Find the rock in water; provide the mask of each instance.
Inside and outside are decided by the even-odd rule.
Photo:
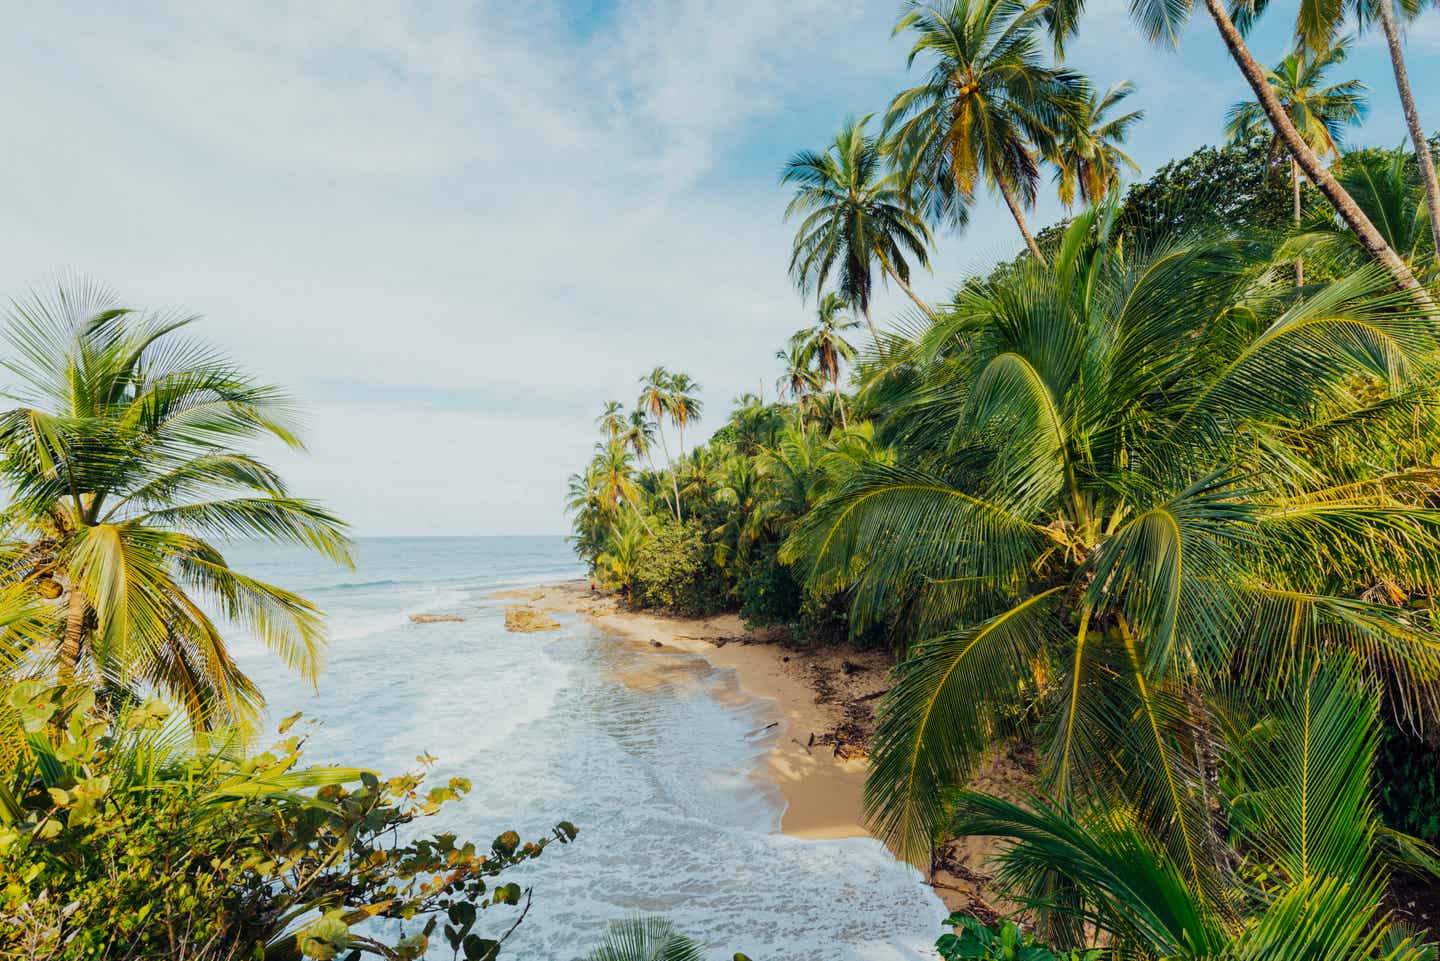
[[[554,630],[561,627],[559,622],[542,611],[529,606],[519,605],[512,605],[505,608],[505,625],[508,630],[514,632],[530,632]]]
[[[458,615],[444,614],[423,613],[419,614],[410,615],[410,620],[415,623],[423,624],[445,622],[462,622],[466,619]]]

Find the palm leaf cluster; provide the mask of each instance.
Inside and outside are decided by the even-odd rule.
[[[7,655],[11,675],[56,669],[62,677],[85,677],[117,694],[139,688],[163,691],[177,700],[197,724],[254,721],[263,698],[232,658],[220,625],[232,621],[256,636],[305,677],[313,679],[320,668],[325,636],[319,611],[300,595],[246,575],[228,565],[222,547],[226,540],[252,538],[299,545],[343,563],[349,560],[344,524],[320,505],[291,494],[280,476],[243,446],[262,437],[300,448],[292,403],[280,390],[256,381],[207,345],[182,336],[192,317],[141,314],[115,305],[112,295],[92,286],[69,284],[48,298],[36,296],[14,305],[7,326],[9,391],[16,405],[0,414],[0,474],[12,494],[0,572],[10,590],[28,591],[43,604],[47,629],[12,634]]]
[[[1433,954],[1391,922],[1383,904],[1386,882],[1400,847],[1379,823],[1371,799],[1379,697],[1355,666],[1313,663],[1289,677],[1263,714],[1246,698],[1212,698],[1219,760],[1212,810],[1226,822],[1224,845],[1196,865],[1180,857],[1140,810],[1123,803],[1068,806],[1040,799],[1018,804],[971,791],[952,795],[957,832],[1003,838],[1008,844],[999,861],[1000,881],[1013,898],[1029,907],[1052,942],[1064,946],[1102,942],[1120,957],[1286,959],[1304,957],[1417,961]],[[1411,844],[1411,860],[1433,861],[1433,854]]]
[[[1071,225],[1051,266],[1034,262],[962,288],[952,311],[897,352],[905,362],[870,385],[882,436],[903,453],[898,465],[864,465],[802,520],[781,555],[802,567],[812,588],[850,590],[854,626],[885,619],[912,640],[881,714],[865,801],[872,827],[908,857],[923,860],[949,813],[945,790],[965,780],[986,752],[1012,734],[1040,745],[1043,784],[1064,805],[1122,799],[1195,884],[1219,855],[1208,793],[1216,766],[1203,707],[1221,685],[1243,684],[1263,697],[1317,659],[1360,663],[1386,692],[1388,710],[1414,724],[1432,715],[1440,672],[1440,641],[1425,605],[1440,573],[1440,516],[1431,505],[1439,478],[1428,465],[1437,331],[1434,319],[1411,308],[1373,267],[1361,268],[1295,303],[1266,245],[1235,236],[1193,236],[1138,252],[1110,233],[1114,218],[1094,210]]]

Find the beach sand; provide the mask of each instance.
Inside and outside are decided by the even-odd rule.
[[[873,728],[873,708],[888,686],[892,659],[883,652],[854,650],[844,646],[812,648],[779,644],[764,632],[748,632],[736,614],[690,619],[621,608],[612,595],[592,592],[584,580],[499,592],[494,598],[521,602],[538,610],[579,615],[613,635],[660,654],[680,652],[697,655],[714,666],[733,670],[742,694],[773,701],[780,730],[757,778],[761,790],[777,790],[785,803],[780,830],[794,836],[819,839],[869,835],[862,824],[862,794],[867,762],[863,749]],[[944,846],[938,858],[933,887],[947,906],[992,922],[998,913],[1009,913],[988,886],[987,860],[995,845],[987,838],[964,838]],[[1012,758],[993,757],[971,784],[978,789],[1013,797],[1028,788],[1029,779]],[[629,678],[626,683],[647,683],[645,678]],[[656,665],[657,673],[671,669],[662,663]]]

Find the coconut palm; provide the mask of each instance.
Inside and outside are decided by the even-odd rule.
[[[1338,157],[1344,145],[1344,126],[1360,124],[1366,112],[1365,85],[1356,79],[1325,86],[1325,74],[1346,60],[1350,39],[1343,38],[1333,46],[1311,52],[1293,51],[1267,75],[1268,81],[1294,127],[1310,148],[1321,156]],[[1226,133],[1232,143],[1240,143],[1267,135],[1272,141],[1272,151],[1278,152],[1283,145],[1270,127],[1260,104],[1254,101],[1243,101],[1233,105],[1226,114]],[[1298,162],[1291,156],[1290,171],[1293,199],[1293,222],[1298,229],[1302,218],[1301,172]],[[1303,258],[1295,259],[1295,282],[1297,289],[1304,286]]]
[[[855,349],[844,337],[844,332],[859,326],[859,322],[844,314],[851,306],[842,296],[832,292],[822,297],[817,311],[816,322],[805,334],[805,350],[821,377],[830,383],[832,394],[839,408],[841,427],[847,426],[843,402],[838,387],[841,364],[853,362]]]
[[[655,426],[665,458],[667,471],[670,473],[674,502],[671,506],[678,521],[681,515],[679,491],[662,421],[671,414],[673,376],[664,367],[658,366],[641,379],[642,390],[636,405]]]
[[[652,532],[640,503],[640,491],[635,481],[628,447],[618,439],[596,445],[591,482],[596,485],[602,514],[613,521],[627,508],[631,509],[647,532]]]
[[[978,184],[984,182],[1001,194],[1033,256],[1043,262],[1044,258],[1027,224],[1022,210],[1034,205],[1039,177],[1038,155],[1052,156],[1067,116],[1077,113],[1089,95],[1089,84],[1076,73],[1046,64],[1040,52],[1040,35],[1046,26],[1044,2],[1027,6],[1017,0],[946,0],[938,4],[909,0],[894,33],[912,32],[915,36],[908,63],[924,58],[932,61],[926,82],[896,95],[886,114],[885,129],[897,162],[933,217],[962,225]]]
[[[914,353],[928,358],[910,394],[878,412],[888,436],[908,438],[904,464],[863,466],[803,518],[780,557],[803,568],[813,590],[849,587],[856,630],[904,606],[914,644],[881,708],[864,799],[870,826],[909,858],[923,860],[944,817],[943,788],[964,781],[995,741],[1019,730],[1040,743],[1043,781],[1066,804],[1100,796],[1126,798],[1194,875],[1207,860],[1207,760],[1193,729],[1215,687],[1241,678],[1260,685],[1285,676],[1303,653],[1362,656],[1397,694],[1390,708],[1412,718],[1433,717],[1440,670],[1440,636],[1428,616],[1356,598],[1365,592],[1429,592],[1440,577],[1440,520],[1429,507],[1438,485],[1411,418],[1429,426],[1436,325],[1372,265],[1294,301],[1268,286],[1249,245],[1228,239],[1173,241],[1149,253],[1084,245],[1094,219],[1080,218],[1062,239],[1054,266],[1035,262],[960,291],[951,317],[925,332]]]
[[[784,363],[784,372],[776,382],[777,391],[782,399],[789,396],[796,409],[796,424],[801,422],[812,397],[821,390],[821,380],[812,365],[812,358],[808,348],[805,332],[801,331],[790,337],[785,348],[777,351],[775,357]]]
[[[999,862],[1001,882],[1009,898],[1032,909],[1051,943],[1063,949],[1099,942],[1119,957],[1140,959],[1281,958],[1375,958],[1390,961],[1418,961],[1434,954],[1396,929],[1383,906],[1389,862],[1371,788],[1377,736],[1376,696],[1354,671],[1310,665],[1292,679],[1273,710],[1257,716],[1240,704],[1216,741],[1222,759],[1215,807],[1229,830],[1215,841],[1221,856],[1205,861],[1198,881],[1136,810],[1101,805],[1076,809],[1038,798],[1021,804],[970,792],[957,796],[955,829],[962,834],[995,836],[1009,843]]]
[[[1426,138],[1425,127],[1419,118],[1404,59],[1397,13],[1392,0],[1324,0],[1324,2],[1299,4],[1294,30],[1297,45],[1304,50],[1323,50],[1329,47],[1352,15],[1361,29],[1378,20],[1385,38],[1399,97],[1421,175],[1433,245],[1440,250],[1440,188],[1433,157]],[[1236,6],[1236,24],[1245,32],[1268,6],[1268,0],[1248,0]],[[1403,0],[1398,15],[1411,20],[1429,5],[1423,0]]]
[[[671,921],[663,918],[638,916],[611,923],[596,947],[582,961],[701,961],[704,956],[700,944],[678,932]]]
[[[781,184],[794,184],[797,190],[785,213],[786,219],[803,214],[793,245],[789,271],[802,292],[823,291],[832,272],[837,272],[836,285],[839,293],[862,313],[878,348],[880,341],[871,318],[872,274],[877,265],[927,316],[932,310],[910,287],[910,260],[928,268],[929,229],[913,208],[901,176],[886,169],[879,143],[864,133],[867,119],[847,121],[824,152],[802,151],[790,159],[781,176]]]
[[[1412,154],[1401,148],[1383,152],[1365,151],[1346,154],[1339,179],[1392,247],[1419,275],[1432,274],[1436,268],[1424,192],[1413,175]],[[1354,236],[1333,218],[1313,212],[1304,232],[1295,243],[1302,250],[1319,249],[1352,267],[1364,262],[1366,254]]]
[[[255,721],[264,702],[260,693],[236,664],[211,610],[246,628],[305,678],[315,680],[326,638],[319,611],[305,598],[231,568],[217,539],[252,538],[299,545],[341,563],[350,562],[344,524],[313,501],[293,497],[275,471],[242,448],[248,440],[273,439],[299,450],[291,402],[281,390],[259,383],[212,348],[182,336],[194,318],[141,313],[119,306],[108,290],[70,283],[47,296],[33,295],[13,305],[6,322],[10,395],[19,404],[0,415],[0,475],[13,495],[2,571],[6,581],[28,583],[63,610],[50,649],[33,651],[35,661],[51,666],[62,679],[84,679],[113,688],[150,687],[173,695],[197,725]]]
[[[669,417],[677,429],[679,440],[679,454],[682,459],[685,455],[684,430],[690,423],[699,419],[703,410],[703,406],[697,395],[701,387],[689,375],[682,372],[674,375],[671,379],[667,410]]]
[[[1267,73],[1249,50],[1242,32],[1265,7],[1267,0],[1245,0],[1234,5],[1238,21],[1223,0],[1204,0],[1204,7],[1214,23],[1227,50],[1241,72],[1280,142],[1370,255],[1424,310],[1437,310],[1432,297],[1351,196],[1294,125],[1269,80]],[[1130,6],[1132,18],[1150,41],[1175,47],[1193,9],[1193,0],[1138,0]],[[1296,32],[1328,43],[1338,30],[1331,28],[1327,31],[1302,29]],[[1301,4],[1301,12],[1327,9],[1325,5]],[[1072,9],[1066,23],[1078,16],[1078,9]],[[1080,0],[1069,0],[1070,8],[1078,8]]]
[[[601,413],[596,419],[596,425],[609,440],[617,440],[627,429],[626,416],[624,406],[619,401],[610,400],[605,403]]]
[[[1132,83],[1115,84],[1100,97],[1092,93],[1076,110],[1075,114],[1063,119],[1054,159],[1060,198],[1067,208],[1073,205],[1077,196],[1086,206],[1100,203],[1119,185],[1122,166],[1138,173],[1139,167],[1122,148],[1130,128],[1144,118],[1144,110],[1135,110],[1113,118],[1108,115],[1135,91]]]

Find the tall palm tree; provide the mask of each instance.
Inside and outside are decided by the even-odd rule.
[[[1027,225],[1022,209],[1033,206],[1039,178],[1038,155],[1054,156],[1057,135],[1068,115],[1074,115],[1089,96],[1089,84],[1076,73],[1047,64],[1041,54],[1039,35],[1046,25],[1045,2],[1027,6],[1017,0],[946,0],[939,4],[910,0],[894,31],[917,35],[909,55],[910,64],[923,57],[932,60],[927,82],[896,95],[887,112],[885,130],[907,182],[916,188],[933,217],[960,224],[965,221],[977,186],[982,180],[1001,194],[1033,256],[1042,263],[1045,259]]]
[[[1362,30],[1373,20],[1378,20],[1385,38],[1398,93],[1410,138],[1415,151],[1424,191],[1433,245],[1440,251],[1440,184],[1423,124],[1419,118],[1405,63],[1396,10],[1392,0],[1325,0],[1299,5],[1295,22],[1296,43],[1303,49],[1325,49],[1342,30],[1347,19],[1353,14]],[[1268,0],[1248,0],[1237,7],[1236,21],[1242,32],[1248,29],[1268,5]],[[1400,14],[1407,19],[1413,18],[1429,5],[1423,0],[1402,0]]]
[[[642,390],[636,406],[644,412],[655,426],[670,475],[674,501],[672,508],[678,521],[681,517],[679,490],[664,430],[663,420],[670,416],[673,376],[663,366],[657,366],[648,374],[641,378]]]
[[[805,350],[822,377],[830,383],[832,394],[839,409],[842,428],[847,425],[843,402],[838,386],[841,364],[854,361],[855,349],[844,337],[844,332],[859,326],[859,322],[844,314],[851,306],[841,295],[829,291],[821,298],[815,324],[805,332]]]
[[[1433,948],[1405,938],[1384,907],[1390,861],[1372,792],[1377,733],[1377,699],[1352,669],[1303,664],[1270,709],[1260,714],[1241,705],[1217,729],[1215,750],[1223,758],[1214,808],[1227,831],[1214,839],[1217,856],[1203,862],[1198,880],[1137,812],[1122,805],[1073,808],[1039,799],[1023,805],[969,791],[957,796],[955,830],[967,835],[989,835],[1009,842],[999,860],[1000,883],[1013,903],[1031,907],[1051,943],[1064,949],[1101,942],[1118,957],[1141,959],[1213,959],[1373,958],[1388,961],[1414,961],[1433,956]]]
[[[877,264],[885,276],[894,281],[927,316],[933,311],[910,287],[910,260],[928,268],[928,249],[933,239],[922,218],[915,212],[901,176],[886,169],[879,143],[864,133],[867,119],[847,121],[824,152],[803,151],[792,157],[782,172],[781,183],[796,185],[796,193],[786,210],[785,219],[804,214],[793,243],[790,272],[802,292],[823,291],[832,271],[838,270],[837,291],[862,313],[878,348],[880,341],[871,318],[872,272]]]
[[[93,285],[63,285],[47,298],[35,294],[13,306],[6,322],[10,395],[19,405],[0,414],[0,476],[14,497],[7,518],[12,540],[0,553],[0,577],[32,586],[61,610],[52,650],[33,652],[63,679],[83,677],[101,685],[159,688],[176,698],[197,725],[256,721],[264,699],[233,659],[224,636],[206,608],[244,626],[308,680],[317,677],[326,636],[319,612],[306,598],[233,569],[214,539],[255,538],[303,546],[341,563],[350,563],[344,523],[314,502],[291,496],[279,475],[240,446],[250,440],[273,439],[300,450],[291,403],[280,390],[257,382],[215,350],[181,335],[194,318],[140,313],[119,306],[111,293]]]
[[[912,391],[878,412],[888,437],[908,439],[904,464],[863,466],[804,517],[781,553],[817,591],[848,585],[857,628],[902,609],[913,644],[881,709],[864,799],[871,827],[907,856],[922,861],[944,816],[943,788],[966,779],[983,753],[1017,729],[1041,745],[1043,782],[1068,804],[1106,797],[1127,798],[1193,875],[1207,862],[1208,780],[1214,769],[1190,721],[1228,684],[1272,684],[1308,652],[1364,659],[1395,695],[1390,709],[1416,719],[1436,716],[1440,634],[1431,618],[1356,598],[1378,584],[1427,591],[1440,577],[1440,520],[1429,507],[1440,487],[1413,438],[1430,430],[1436,326],[1372,264],[1297,301],[1274,293],[1242,244],[1230,239],[1166,243],[1152,252],[1103,249],[1090,256],[1072,232],[1049,269],[1037,262],[960,292],[951,317],[924,333],[917,355],[938,358],[919,370]]]
[[[626,416],[623,404],[613,399],[605,403],[601,413],[596,419],[596,425],[605,436],[611,440],[618,439],[627,430]]]
[[[685,455],[684,434],[685,429],[691,422],[699,419],[704,408],[698,396],[700,386],[687,374],[680,372],[671,377],[667,411],[678,432],[679,444],[679,456],[683,459]]]
[[[784,371],[776,383],[777,391],[782,399],[788,395],[795,405],[797,424],[803,421],[805,411],[811,397],[821,389],[820,378],[812,365],[812,358],[807,346],[807,338],[803,330],[790,337],[785,348],[776,352],[776,356],[784,365]]]
[[[1311,149],[1321,156],[1338,157],[1344,145],[1343,127],[1360,124],[1366,112],[1365,87],[1358,79],[1325,85],[1326,73],[1346,60],[1350,39],[1343,38],[1333,46],[1309,52],[1293,51],[1267,75],[1269,83],[1297,131]],[[1248,100],[1234,104],[1226,114],[1226,133],[1232,143],[1240,143],[1262,136],[1269,136],[1276,152],[1283,146],[1270,127],[1259,103]],[[1293,155],[1289,161],[1293,200],[1293,222],[1298,229],[1302,218],[1301,171]],[[1297,289],[1304,286],[1304,258],[1295,259],[1295,282]]]
[[[1121,167],[1127,167],[1138,173],[1139,167],[1122,148],[1131,127],[1144,118],[1144,110],[1135,110],[1112,118],[1107,115],[1134,92],[1133,84],[1126,82],[1112,86],[1101,97],[1092,93],[1076,110],[1075,114],[1063,120],[1054,158],[1060,199],[1068,207],[1074,205],[1077,194],[1084,205],[1098,205],[1119,185]]]
[[[1266,5],[1266,0],[1250,0],[1235,4],[1239,21],[1232,17],[1225,0],[1204,0],[1204,7],[1214,23],[1227,50],[1247,82],[1279,140],[1369,254],[1421,308],[1434,313],[1437,309],[1433,298],[1360,207],[1294,125],[1270,83],[1266,70],[1257,62],[1245,42],[1242,31]],[[1138,0],[1130,5],[1132,17],[1150,41],[1175,47],[1192,11],[1194,0]],[[1323,9],[1322,5],[1301,4],[1301,11]],[[1322,34],[1327,42],[1336,31]],[[1079,0],[1069,0],[1071,6],[1078,8]]]

